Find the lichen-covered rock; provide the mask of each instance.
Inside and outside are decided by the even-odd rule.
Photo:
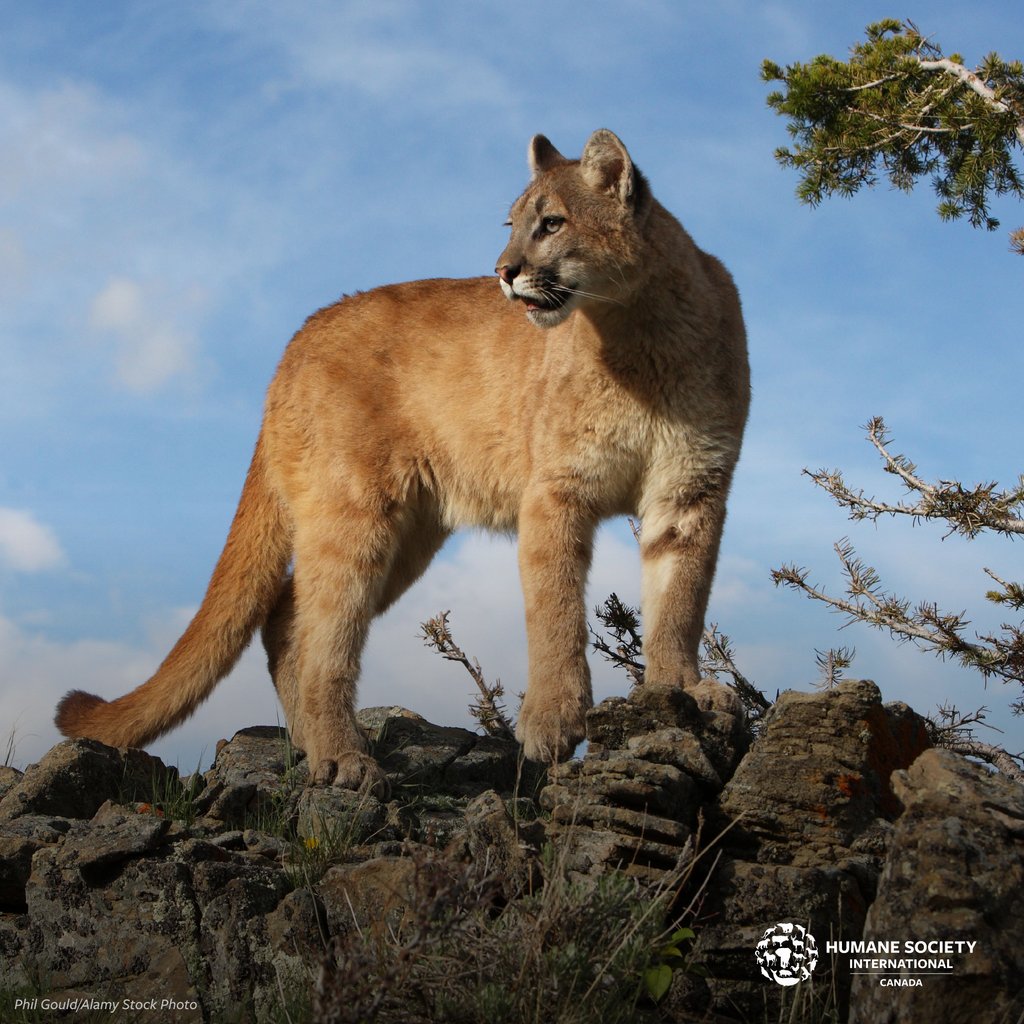
[[[204,776],[205,786],[196,801],[196,813],[213,819],[244,826],[260,820],[287,819],[293,812],[293,804],[308,775],[303,753],[291,747],[286,730],[273,727],[251,727],[238,731],[230,742],[220,745],[213,766]]]
[[[69,834],[61,846],[36,852],[26,890],[29,929],[27,959],[52,988],[135,995],[151,986],[155,972],[167,997],[195,998],[193,971],[198,963],[197,924],[189,873],[185,866],[161,859],[131,858],[84,870],[79,869],[80,855],[90,847],[88,830]],[[180,987],[171,987],[171,978],[177,978]]]
[[[433,794],[442,793],[452,797],[473,797],[490,789],[508,793],[516,786],[520,747],[515,742],[489,736],[482,736],[462,728],[436,726],[417,714],[401,708],[372,708],[359,711],[357,719],[370,735],[374,755],[390,782],[393,795],[408,798],[419,793]]]
[[[273,957],[268,950],[268,920],[293,886],[283,871],[239,854],[232,854],[227,861],[204,861],[193,867],[193,883],[201,916],[199,922],[199,958],[205,1002],[215,1017],[247,1020],[256,1018],[258,993],[274,982]]]
[[[539,854],[546,837],[543,825],[535,820],[517,820],[510,811],[508,803],[494,790],[479,795],[465,807],[463,830],[446,849],[446,855],[456,860],[486,864],[507,898],[513,898],[516,894],[531,891],[540,885]]]
[[[300,836],[330,844],[335,848],[356,846],[399,838],[397,830],[389,819],[387,806],[369,793],[351,791],[329,786],[308,788],[299,795],[297,811],[297,831]]]
[[[31,873],[32,857],[38,849],[55,846],[72,827],[73,823],[68,819],[42,815],[24,815],[7,822],[0,822],[0,912],[22,913],[26,910],[25,888]]]
[[[583,759],[556,766],[549,771],[549,784],[540,794],[540,805],[552,815],[551,834],[564,843],[563,855],[571,874],[594,876],[617,869],[657,883],[693,854],[693,838],[702,804],[717,793],[749,743],[749,734],[735,700],[715,681],[706,681],[694,692],[668,687],[637,686],[628,698],[610,697],[587,713],[588,749]]]
[[[44,844],[28,837],[4,835],[0,830],[0,910],[21,912],[25,910],[25,887],[31,872],[32,857],[37,850],[42,848]]]
[[[518,772],[516,744],[434,725],[403,709],[373,709],[362,718],[393,788],[390,803],[331,787],[307,787],[301,752],[290,752],[282,729],[247,729],[220,747],[202,793],[190,803],[172,771],[147,755],[79,740],[62,743],[28,771],[0,779],[0,888],[0,986],[11,990],[45,981],[48,995],[109,999],[154,994],[191,1008],[144,1014],[153,1022],[305,1019],[301,1008],[332,945],[373,937],[358,962],[373,965],[372,941],[391,941],[425,899],[430,914],[448,914],[453,893],[514,902],[524,890],[537,898],[551,869],[589,883],[616,869],[642,880],[637,899],[646,899],[669,879],[696,911],[694,957],[711,976],[682,971],[658,1011],[662,1019],[779,1019],[781,987],[759,977],[753,951],[766,926],[786,920],[804,922],[819,939],[967,937],[978,946],[950,978],[922,990],[880,991],[858,980],[849,1004],[850,979],[822,956],[814,984],[836,994],[840,1021],[851,1004],[855,1024],[949,1020],[1019,1017],[1024,983],[1024,801],[1020,787],[948,753],[928,751],[922,720],[903,705],[883,705],[873,683],[848,683],[825,693],[784,696],[753,746],[734,694],[708,681],[691,691],[646,686],[591,711],[587,755],[555,768],[541,793]]]
[[[878,818],[893,819],[901,809],[892,791],[889,778],[894,770],[907,767],[930,744],[924,721],[903,705],[883,705],[878,688],[869,681],[848,681],[822,693],[785,692],[765,717],[763,732],[726,787],[719,802],[725,816],[739,823],[730,840],[735,844],[742,839],[749,843],[759,861],[775,863],[833,863],[846,856],[852,843]]]
[[[0,765],[0,800],[21,780],[23,773],[12,767],[7,765]]]
[[[765,988],[750,951],[766,927],[778,921],[798,921],[815,933],[837,939],[859,939],[884,858],[891,821],[902,809],[889,780],[895,770],[908,766],[929,744],[924,721],[903,705],[883,705],[878,688],[871,682],[849,681],[823,693],[784,693],[765,717],[764,729],[727,784],[709,818],[722,833],[719,865],[708,881],[704,911],[713,922],[698,935],[697,951],[711,970],[712,1008],[724,1013],[729,1006],[760,1016],[780,999],[777,988]],[[843,965],[833,984],[841,1004],[845,1006],[851,980]]]
[[[932,941],[959,940],[975,944],[970,952],[953,954],[951,974],[926,977],[921,987],[881,987],[876,976],[860,975],[853,980],[850,1024],[974,1024],[979,1021],[1018,1021],[1024,1013],[1024,787],[946,750],[930,750],[921,755],[908,770],[894,773],[892,788],[905,809],[894,825],[876,899],[868,913],[863,939]]]
[[[393,855],[373,858],[358,864],[344,864],[331,867],[317,884],[317,891],[325,909],[330,935],[343,935],[355,929],[382,928],[397,928],[411,897],[417,866],[411,857]]]
[[[49,751],[40,762],[29,767],[0,800],[0,821],[8,821],[24,814],[47,814],[73,818],[90,818],[108,799],[116,802],[152,800],[154,792],[163,792],[177,785],[177,772],[141,750],[119,750],[93,740],[76,739],[63,741]]]

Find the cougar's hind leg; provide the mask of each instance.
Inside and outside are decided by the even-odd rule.
[[[298,712],[297,644],[294,639],[295,609],[293,577],[289,575],[283,584],[277,599],[262,629],[261,636],[267,657],[268,669],[284,712],[287,727],[292,745],[301,750],[306,750],[300,726]]]
[[[262,637],[268,660],[268,667],[284,711],[292,744],[305,751],[305,742],[299,714],[298,657],[299,648],[295,638],[295,593],[294,580],[290,575],[282,586],[278,599],[263,628]],[[436,505],[432,502],[423,502],[421,506],[411,511],[402,524],[396,551],[377,601],[375,613],[381,614],[403,595],[408,588],[421,576],[451,532],[442,526]]]
[[[377,606],[377,614],[381,614],[400,598],[425,571],[450,534],[449,530],[442,525],[438,508],[433,500],[423,499],[419,505],[410,509],[399,530],[399,543]]]
[[[383,774],[369,755],[367,741],[355,718],[355,698],[361,658],[370,622],[380,605],[397,552],[399,537],[394,515],[381,508],[344,506],[320,501],[313,526],[297,531],[293,590],[294,612],[284,655],[277,660],[280,692],[294,707],[292,734],[301,738],[308,757],[312,781],[382,793],[387,789]]]

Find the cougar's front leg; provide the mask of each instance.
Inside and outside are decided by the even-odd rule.
[[[714,473],[704,479],[663,492],[644,503],[641,529],[643,648],[646,663],[645,684],[694,686],[700,681],[699,648],[725,517],[725,506],[729,483],[728,474]]]
[[[589,668],[586,660],[587,632],[584,602],[585,585],[591,557],[595,522],[570,498],[554,490],[533,489],[525,496],[519,518],[519,563],[525,603],[529,663],[528,684],[516,731],[527,758],[545,763],[570,756],[578,743],[585,738],[585,716],[592,703]]]

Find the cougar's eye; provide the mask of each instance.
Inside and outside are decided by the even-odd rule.
[[[565,218],[557,216],[547,216],[542,219],[540,224],[541,232],[545,234],[554,234],[561,228],[564,223]]]

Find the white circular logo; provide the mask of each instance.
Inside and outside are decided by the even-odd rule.
[[[815,938],[801,925],[793,923],[778,923],[766,929],[756,948],[755,957],[762,974],[782,986],[792,986],[809,979],[817,964],[818,954]]]

